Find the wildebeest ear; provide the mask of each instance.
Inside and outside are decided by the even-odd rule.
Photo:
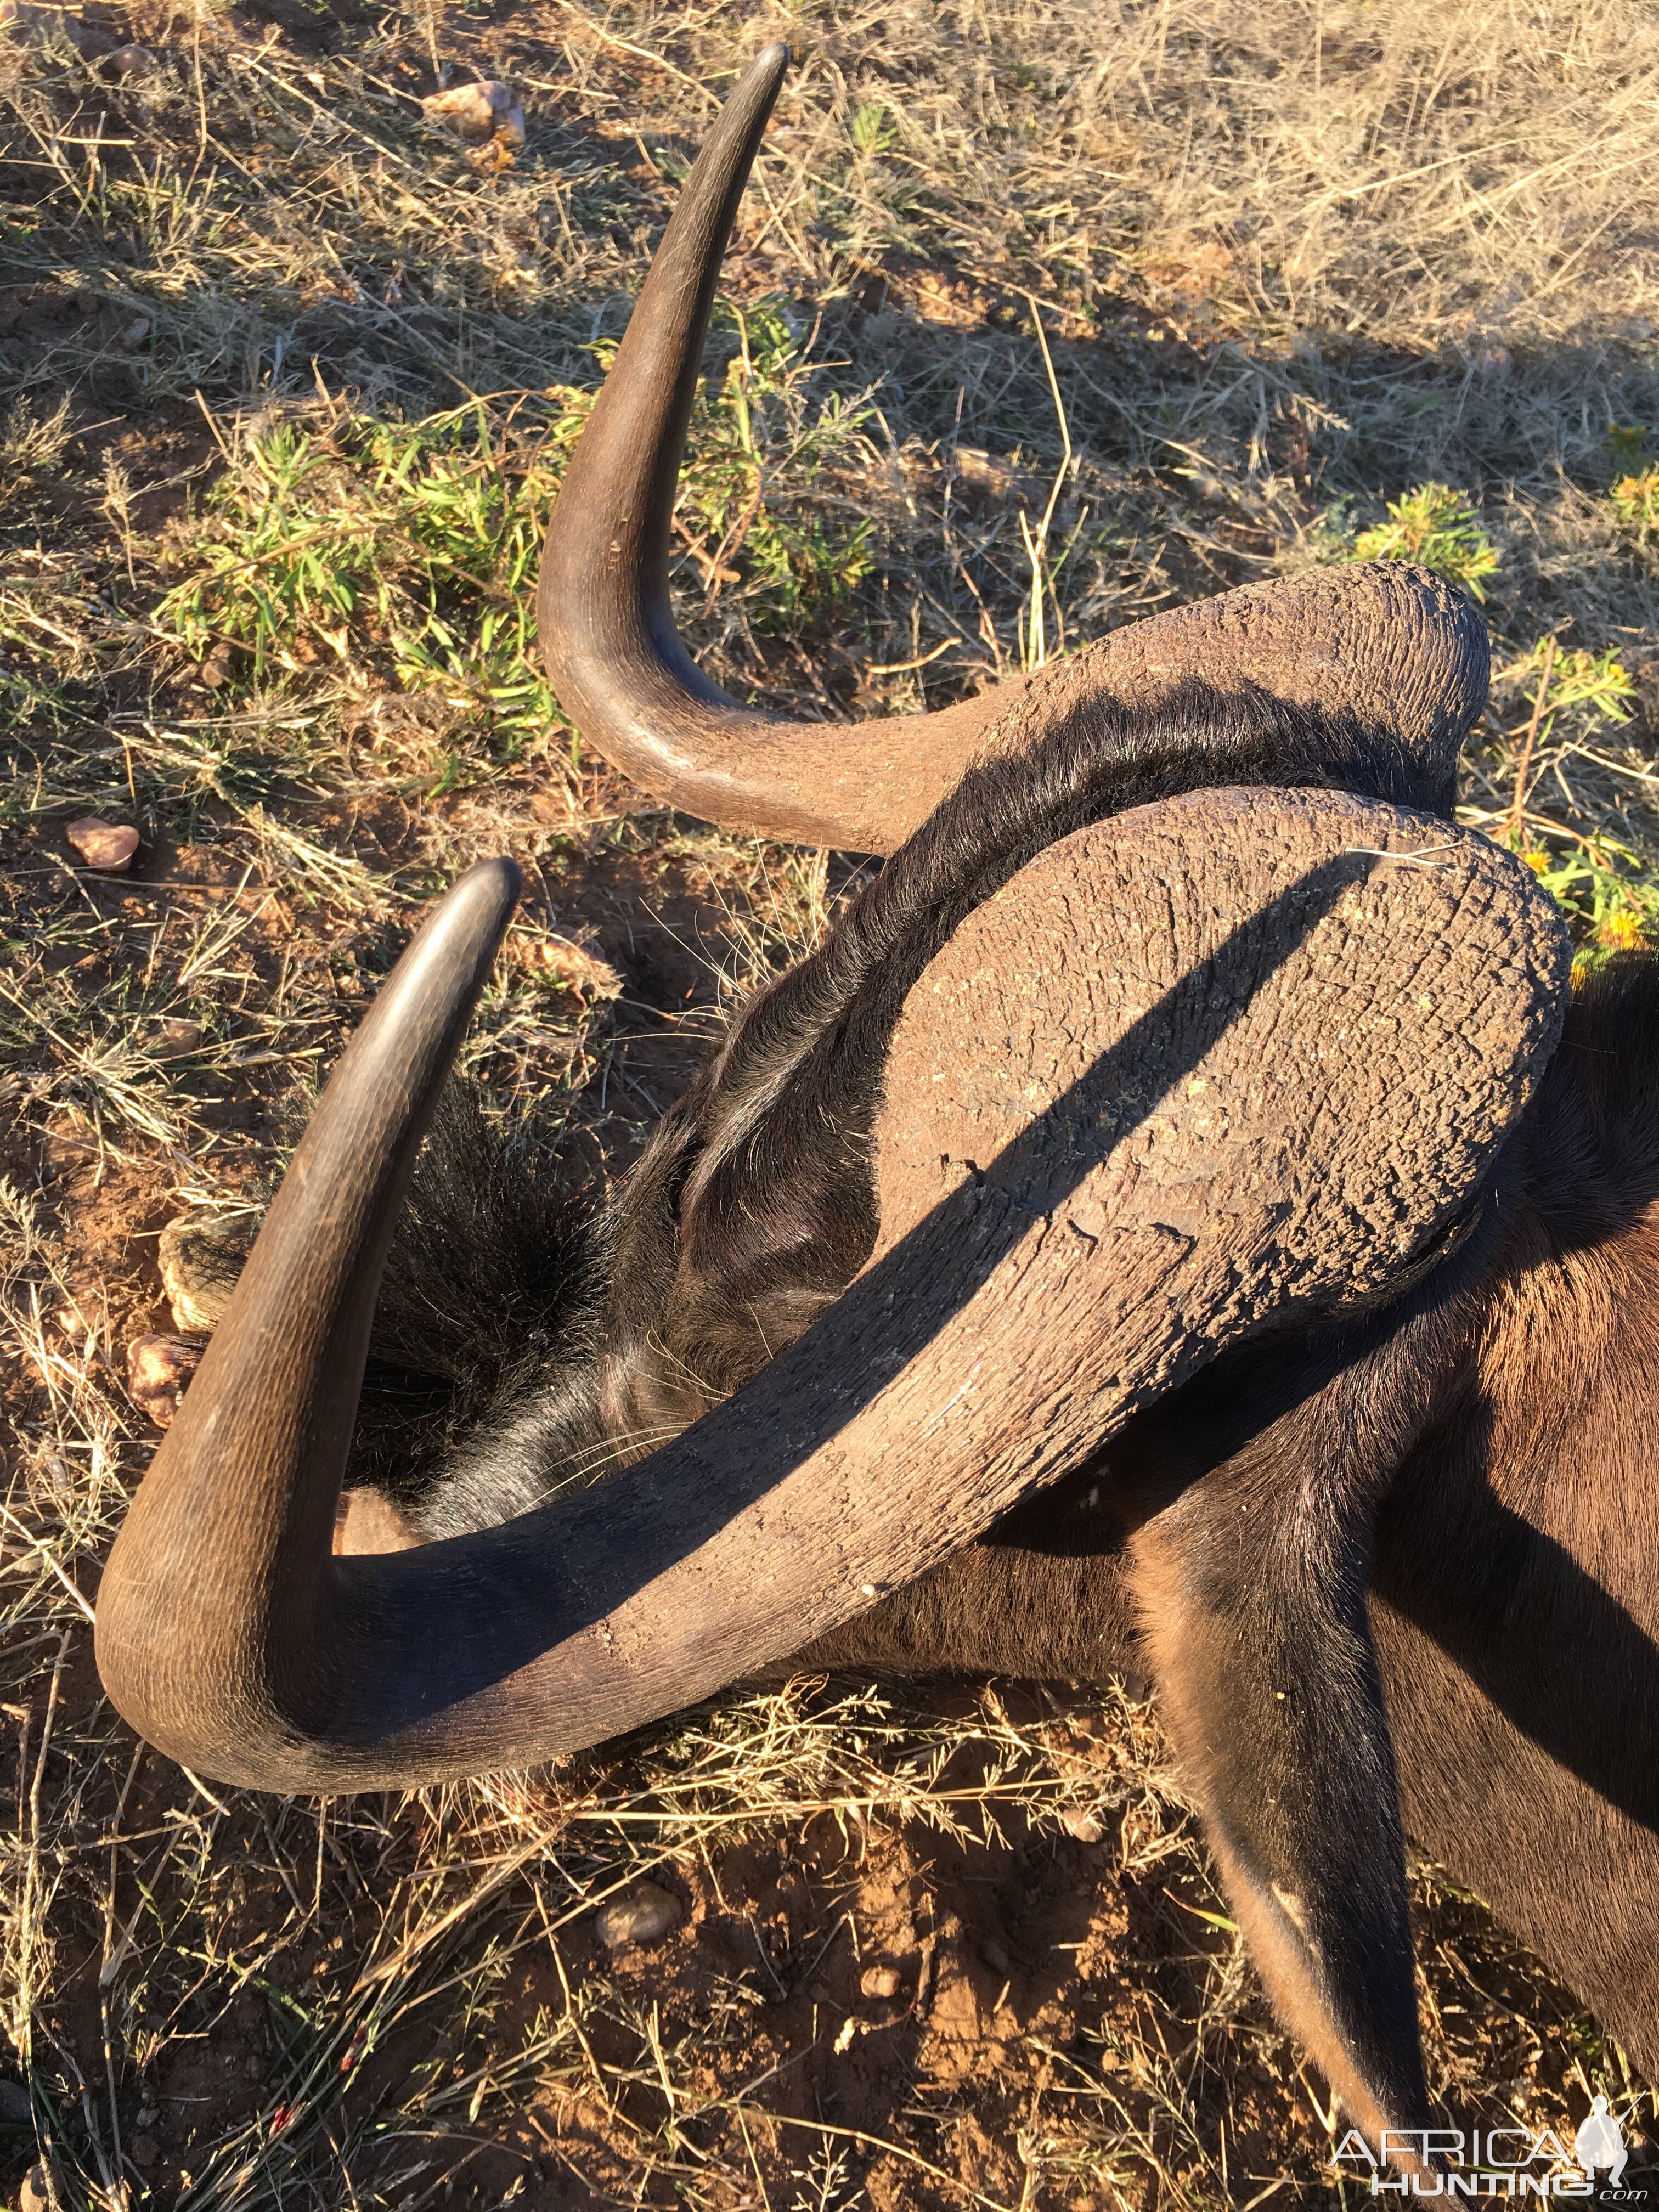
[[[1281,1450],[1249,1456],[1200,1479],[1134,1533],[1132,1571],[1147,1651],[1185,1778],[1193,1789],[1225,1892],[1279,2016],[1303,2042],[1354,2120],[1369,2134],[1428,2125],[1395,1767],[1364,1602],[1376,1486],[1388,1470],[1368,1467],[1364,1417],[1343,1437],[1322,1437],[1317,1459],[1285,1463]]]
[[[877,854],[893,850],[955,786],[975,757],[1027,746],[1066,721],[1087,723],[1091,702],[1131,699],[1150,705],[1194,677],[1224,693],[1247,683],[1283,703],[1373,736],[1413,761],[1419,804],[1449,787],[1460,743],[1486,703],[1490,662],[1484,623],[1462,594],[1425,569],[1391,562],[1336,565],[1248,587],[1128,625],[1042,670],[933,712],[889,720],[794,724],[744,708],[696,669],[674,628],[668,582],[671,525],[710,307],[741,193],[789,63],[788,48],[776,42],[762,49],[729,97],[688,178],[607,379],[568,466],[543,550],[538,598],[540,643],[562,709],[592,745],[647,789],[728,827]]]
[[[1440,821],[1335,793],[1202,791],[1098,823],[1048,848],[966,918],[910,991],[894,1034],[874,1135],[881,1231],[874,1256],[835,1306],[736,1395],[635,1467],[499,1528],[380,1558],[331,1557],[333,1529],[390,1215],[512,899],[512,872],[489,866],[462,881],[393,973],[325,1091],[189,1393],[135,1500],[98,1594],[98,1662],[117,1707],[158,1746],[208,1775],[276,1789],[384,1787],[527,1763],[640,1725],[791,1652],[980,1534],[1024,1492],[1079,1464],[1145,1404],[1274,1322],[1396,1284],[1467,1208],[1557,1041],[1569,961],[1559,916],[1515,858]]]

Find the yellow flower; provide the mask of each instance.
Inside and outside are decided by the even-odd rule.
[[[1644,918],[1635,908],[1621,907],[1607,916],[1597,931],[1597,943],[1616,951],[1626,951],[1641,950],[1648,940]]]

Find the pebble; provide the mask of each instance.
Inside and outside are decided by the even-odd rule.
[[[201,1342],[149,1334],[131,1340],[127,1346],[128,1394],[135,1406],[159,1429],[169,1427],[204,1349]]]
[[[25,2084],[0,2080],[0,2124],[9,2126],[28,2126],[32,2124],[32,2106],[29,2093]]]
[[[88,866],[107,874],[126,872],[140,842],[138,831],[131,825],[112,823],[98,817],[86,817],[70,823],[64,832],[67,841]]]
[[[1097,1844],[1103,1840],[1105,1832],[1103,1823],[1093,1811],[1074,1810],[1062,1815],[1062,1825],[1070,1834],[1079,1841],[1087,1844]]]
[[[46,2161],[42,2159],[31,2167],[21,2185],[18,2197],[18,2212],[55,2212],[56,2193],[51,2186]]]
[[[643,1881],[605,1905],[596,1916],[595,1929],[600,1941],[611,1950],[633,1944],[648,1944],[659,1939],[678,1923],[683,1911],[678,1899],[654,1884]]]
[[[452,88],[422,99],[421,104],[428,119],[472,143],[497,137],[514,146],[522,146],[526,137],[525,116],[519,96],[507,83],[486,80]]]
[[[201,680],[209,690],[219,689],[234,679],[246,665],[248,656],[245,647],[228,639],[221,639],[213,647],[204,659],[198,672]]]
[[[861,1993],[868,1999],[890,2000],[898,1995],[901,1985],[901,1977],[898,1970],[890,1966],[874,1965],[866,1968],[860,1978],[860,1986]]]

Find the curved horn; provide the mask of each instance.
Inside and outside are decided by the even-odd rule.
[[[1242,1338],[1297,1312],[1388,1288],[1467,1207],[1556,1038],[1569,957],[1559,917],[1514,858],[1428,817],[1344,795],[1231,790],[1200,792],[1097,824],[1052,846],[968,918],[913,988],[895,1034],[877,1138],[881,1240],[868,1267],[824,1317],[735,1396],[638,1465],[498,1528],[394,1554],[333,1559],[330,1536],[392,1205],[511,895],[503,866],[477,869],[446,900],[382,992],[324,1095],[194,1383],[140,1489],[98,1592],[97,1660],[118,1708],[161,1749],[213,1777],[281,1790],[401,1785],[535,1760],[638,1726],[799,1647],[972,1538],[1026,1490],[1076,1465],[1140,1406]]]
[[[933,811],[975,757],[1034,739],[1100,696],[1149,697],[1197,676],[1224,690],[1246,679],[1287,702],[1388,732],[1421,763],[1423,804],[1449,809],[1456,750],[1486,702],[1490,663],[1484,623],[1464,598],[1425,569],[1382,562],[1314,571],[1177,609],[1109,635],[1079,653],[940,711],[892,720],[801,726],[744,709],[697,671],[674,628],[668,585],[669,532],[709,309],[739,197],[790,58],[785,46],[763,49],[724,107],[686,182],[614,362],[566,472],[544,547],[538,594],[541,647],[562,707],[590,743],[646,788],[727,827],[872,853],[890,852]]]

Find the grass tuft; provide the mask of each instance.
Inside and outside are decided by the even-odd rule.
[[[1486,599],[1486,582],[1501,566],[1499,552],[1480,528],[1465,497],[1443,483],[1430,483],[1418,486],[1387,505],[1388,521],[1361,532],[1353,542],[1352,558],[1358,560],[1383,559],[1419,562],[1460,586],[1479,602]]]
[[[188,573],[159,600],[155,620],[212,669],[229,697],[248,695],[281,673],[303,680],[316,672],[346,671],[410,691],[436,689],[452,709],[489,728],[501,755],[509,760],[553,720],[556,708],[534,655],[534,570],[554,483],[545,465],[501,459],[488,412],[477,404],[404,425],[326,410],[321,422],[295,416],[251,434],[205,501],[202,524],[174,559]],[[546,435],[557,441],[564,426],[555,420]]]

